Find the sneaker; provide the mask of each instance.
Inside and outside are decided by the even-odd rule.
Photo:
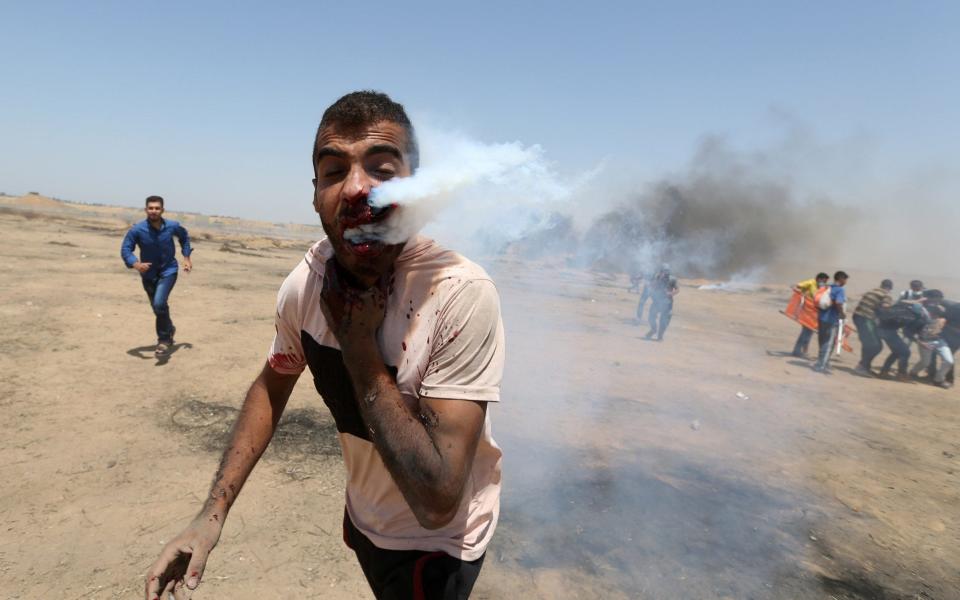
[[[161,356],[165,355],[169,353],[171,344],[165,342],[161,342],[156,345],[155,354],[157,356]]]
[[[652,338],[655,333],[653,330],[649,330],[643,337],[648,340],[652,339]]]
[[[867,377],[873,378],[875,376],[871,369],[865,368],[862,364],[858,364],[854,369],[854,373],[862,376]]]
[[[949,389],[953,387],[953,383],[945,381],[943,382],[934,383],[939,387],[945,389]]]
[[[905,373],[901,373],[896,376],[895,381],[901,382],[912,383],[914,379],[909,374]]]

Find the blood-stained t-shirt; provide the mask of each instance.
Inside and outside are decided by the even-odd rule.
[[[439,551],[464,560],[475,560],[483,554],[498,521],[501,480],[501,451],[492,438],[489,410],[458,511],[452,521],[440,529],[426,530],[418,522],[367,433],[337,341],[327,325],[319,304],[326,261],[333,256],[331,246],[326,238],[315,244],[284,282],[278,294],[275,337],[269,356],[269,365],[280,374],[299,374],[308,366],[317,389],[334,417],[347,473],[346,507],[353,524],[381,549]],[[504,336],[498,294],[494,283],[480,266],[420,235],[409,241],[396,261],[390,282],[385,318],[377,336],[382,356],[406,403],[415,408],[423,397],[457,401],[499,402],[504,356]]]

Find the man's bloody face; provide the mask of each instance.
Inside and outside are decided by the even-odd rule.
[[[148,202],[145,207],[145,211],[148,222],[152,223],[157,223],[161,220],[164,209],[162,203],[158,202]]]
[[[368,127],[346,130],[335,125],[327,127],[320,132],[315,168],[315,184],[314,206],[332,246],[338,263],[363,287],[369,287],[388,271],[402,250],[403,244],[387,245],[380,241],[363,238],[346,239],[344,235],[346,231],[386,219],[395,208],[375,209],[368,204],[371,190],[389,179],[410,176],[411,170],[405,150],[408,142],[406,130],[400,125],[384,121]]]

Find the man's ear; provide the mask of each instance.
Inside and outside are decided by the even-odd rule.
[[[317,180],[313,178],[314,190],[314,194],[312,200],[312,205],[315,211],[319,214],[320,212],[320,208],[317,195],[316,186]]]

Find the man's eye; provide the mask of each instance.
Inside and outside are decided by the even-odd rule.
[[[395,166],[389,163],[385,163],[377,166],[371,169],[372,174],[381,180],[386,179],[390,179],[396,175],[396,170]]]
[[[324,171],[323,176],[326,177],[334,177],[343,175],[345,172],[345,170],[341,168],[332,168]]]

